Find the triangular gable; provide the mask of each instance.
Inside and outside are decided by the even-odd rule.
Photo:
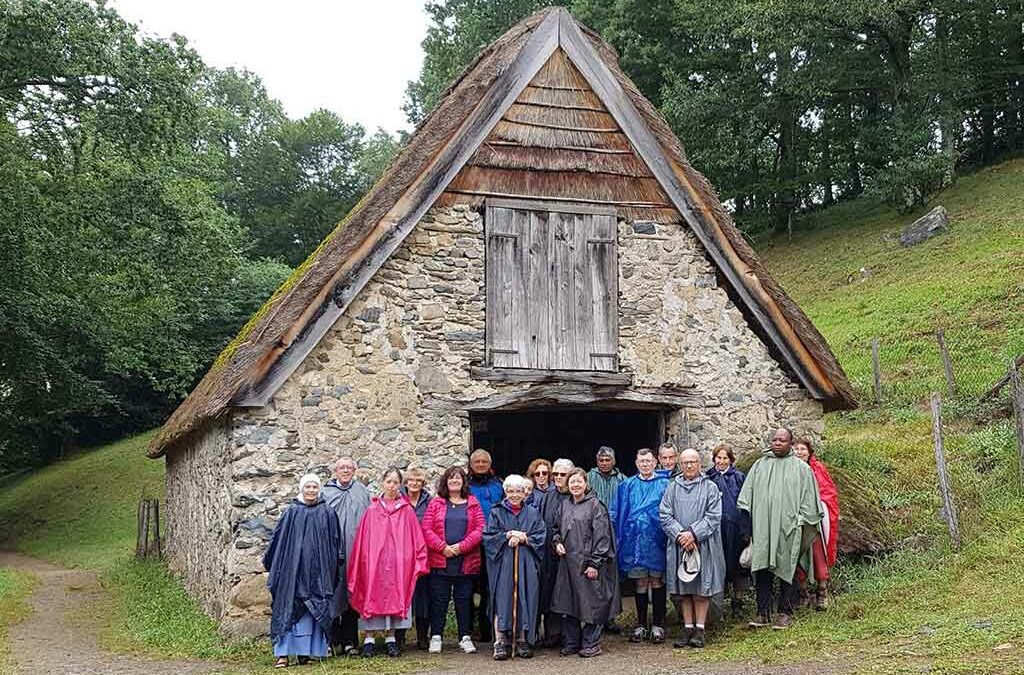
[[[489,47],[446,94],[384,176],[300,268],[290,283],[281,288],[219,359],[150,445],[150,456],[156,457],[208,419],[221,415],[229,406],[264,406],[334,324],[354,298],[432,205],[473,189],[464,182],[473,172],[502,171],[482,159],[486,142],[513,133],[516,118],[545,77],[582,76],[587,90],[582,97],[598,108],[592,114],[613,120],[617,131],[580,133],[601,134],[609,149],[625,149],[615,135],[625,136],[632,158],[639,198],[623,200],[611,190],[607,201],[621,201],[632,218],[646,210],[652,219],[669,222],[681,215],[694,232],[763,335],[810,392],[832,409],[856,406],[848,381],[826,343],[803,313],[774,282],[732,224],[703,178],[688,166],[677,140],[651,105],[622,74],[610,49],[595,36],[586,36],[565,8],[548,8],[524,20]],[[492,162],[515,162],[509,156]]]

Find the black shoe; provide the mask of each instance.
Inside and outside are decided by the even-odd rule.
[[[561,648],[559,652],[561,656],[570,656],[578,654],[580,651],[580,649],[576,647],[570,647],[566,646]]]
[[[684,628],[673,644],[673,648],[683,648],[688,647],[694,630],[690,628]]]
[[[532,658],[533,654],[533,650],[530,644],[525,641],[520,641],[516,643],[515,652],[516,657],[526,659]]]
[[[604,627],[604,632],[613,635],[620,635],[622,632],[622,628],[616,624],[614,620],[611,620],[606,623]]]
[[[374,656],[375,646],[373,643],[364,643],[364,644],[360,653],[361,657],[366,658],[371,658]]]
[[[493,655],[493,659],[496,661],[503,661],[508,659],[510,655],[509,650],[509,644],[502,642],[494,644]]]
[[[731,615],[734,620],[742,619],[743,615],[743,601],[734,599],[731,603]]]
[[[542,648],[558,648],[562,645],[563,637],[560,633],[555,635],[549,635],[539,642],[539,646]]]
[[[704,629],[698,628],[693,631],[688,643],[689,646],[695,648],[703,648],[705,645],[705,633]]]
[[[401,653],[401,651],[397,643],[398,642],[386,642],[385,646],[387,656],[392,658],[399,657]]]
[[[585,658],[590,658],[598,656],[602,654],[602,648],[598,645],[596,646],[590,647],[582,649],[578,652],[578,656]]]

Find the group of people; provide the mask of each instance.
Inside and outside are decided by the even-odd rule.
[[[355,476],[355,461],[340,457],[326,485],[315,473],[301,477],[297,499],[282,514],[264,558],[272,600],[271,638],[277,667],[287,667],[293,655],[300,663],[334,654],[374,656],[381,636],[387,656],[400,656],[409,630],[415,629],[417,648],[440,654],[449,606],[453,604],[459,649],[474,654],[473,623],[482,641],[493,641],[493,659],[530,658],[537,647],[559,648],[562,655],[598,656],[604,631],[617,632],[623,588],[633,588],[637,621],[628,638],[632,642],[665,643],[667,604],[670,597],[683,625],[673,646],[703,648],[711,600],[730,589],[733,617],[743,615],[743,596],[752,575],[756,587],[757,613],[750,627],[789,628],[806,582],[818,583],[810,602],[820,609],[827,607],[828,569],[835,563],[839,512],[836,488],[808,439],[796,439],[789,429],[780,429],[746,476],[735,467],[735,451],[725,443],[714,448],[711,467],[704,470],[699,452],[688,448],[680,453],[671,445],[636,451],[636,474],[628,478],[617,469],[614,449],[601,446],[589,472],[564,459],[535,459],[523,476],[496,477],[485,449],[472,452],[468,468],[452,465],[438,478],[433,498],[426,491],[427,476],[422,469],[388,469],[380,479],[381,495],[374,497]]]

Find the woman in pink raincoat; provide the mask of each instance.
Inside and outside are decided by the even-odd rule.
[[[412,506],[399,491],[403,479],[398,468],[388,468],[382,479],[382,495],[374,498],[361,520],[355,536],[348,573],[350,604],[359,614],[359,629],[367,632],[361,654],[365,657],[373,657],[376,633],[383,633],[387,655],[396,658],[399,654],[394,631],[412,626],[411,605],[417,579],[428,572],[426,547],[419,522]]]

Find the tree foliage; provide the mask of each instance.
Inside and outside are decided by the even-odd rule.
[[[951,180],[958,166],[987,163],[1024,149],[1024,4],[1004,1],[908,0],[709,0],[699,3],[688,0],[573,0],[567,3],[576,17],[603,35],[619,52],[621,66],[668,119],[696,167],[706,173],[745,229],[787,229],[795,215],[871,191],[906,209],[918,206]],[[427,55],[420,78],[409,86],[407,111],[415,121],[436,101],[447,82],[489,41],[541,4],[517,0],[427,2],[432,24],[423,45]]]
[[[181,37],[163,41],[142,36],[107,6],[79,0],[41,0],[0,5],[0,322],[0,471],[49,459],[76,445],[98,442],[159,423],[245,321],[358,199],[395,151],[398,143],[382,131],[372,137],[325,110],[298,120],[289,119],[252,73],[209,69]]]

